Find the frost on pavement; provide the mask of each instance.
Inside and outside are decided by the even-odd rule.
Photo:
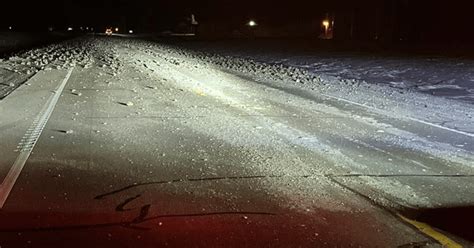
[[[321,187],[326,183],[332,184],[325,178],[338,175],[356,178],[368,188],[373,188],[397,199],[408,206],[433,206],[419,190],[397,179],[396,175],[439,175],[472,170],[472,152],[466,147],[472,147],[469,137],[464,137],[456,144],[448,143],[432,134],[421,136],[411,129],[410,116],[436,122],[431,116],[451,120],[444,122],[469,130],[470,126],[466,120],[471,116],[468,104],[422,95],[412,92],[403,92],[382,86],[368,85],[358,81],[350,82],[325,79],[300,69],[233,58],[191,52],[159,44],[137,41],[130,44],[130,51],[124,49],[120,54],[141,71],[149,74],[151,78],[165,78],[165,84],[196,95],[209,97],[227,108],[207,110],[192,107],[181,109],[181,114],[188,116],[211,114],[217,117],[237,114],[246,117],[233,120],[240,125],[225,125],[233,117],[207,119],[193,118],[181,124],[196,132],[231,145],[241,151],[246,150],[245,167],[258,175],[281,176],[282,184],[275,184],[273,180],[261,181],[275,197],[283,196],[293,199],[308,187],[298,183],[302,177],[313,177],[314,182]],[[311,197],[300,197],[301,211],[312,204],[310,199],[328,199],[328,205],[338,209],[345,209],[328,197],[316,194]],[[436,108],[419,107],[419,102],[445,104]],[[194,102],[187,102],[186,97],[172,100],[191,107]],[[291,118],[303,120],[310,118],[307,125],[292,123]],[[364,175],[394,175],[394,178],[375,178]],[[356,104],[335,100],[327,96],[348,99]],[[305,158],[299,151],[310,151],[312,156]],[[276,109],[269,102],[283,106],[289,109]],[[254,86],[265,88],[266,94],[261,94]],[[423,123],[417,123],[418,128],[426,128]],[[446,108],[455,107],[450,113]],[[132,48],[141,51],[131,53]],[[292,109],[298,114],[293,116]],[[326,125],[332,125],[329,130]]]

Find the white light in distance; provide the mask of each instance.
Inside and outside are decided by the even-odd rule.
[[[248,23],[248,26],[253,27],[257,26],[257,25],[256,21],[252,20],[251,19]]]

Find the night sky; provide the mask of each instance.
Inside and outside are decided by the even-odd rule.
[[[183,15],[194,13],[202,18],[209,19],[214,19],[222,21],[228,21],[233,18],[241,18],[254,15],[258,15],[264,18],[285,19],[297,17],[303,14],[307,15],[319,11],[327,6],[323,1],[314,0],[312,1],[259,1],[243,0],[239,1],[231,0],[170,0],[168,1],[152,0],[66,0],[62,1],[58,0],[52,0],[48,1],[37,1],[25,4],[24,2],[16,1],[9,2],[6,8],[11,9],[2,16],[2,22],[20,22],[24,23],[33,21],[38,24],[52,23],[56,24],[71,23],[88,23],[100,25],[118,21],[122,18],[126,18],[131,22],[138,23],[148,15],[152,15],[160,21],[170,19],[180,18]]]
[[[60,27],[73,26],[94,26],[98,28],[109,26],[123,25],[146,31],[156,31],[168,29],[178,21],[191,14],[195,14],[199,21],[232,23],[237,22],[250,18],[255,18],[270,25],[315,19],[319,18],[328,11],[359,11],[363,16],[379,8],[390,11],[398,15],[396,22],[410,28],[406,33],[428,34],[431,38],[437,35],[443,39],[449,38],[461,40],[472,40],[474,22],[473,5],[470,1],[404,0],[323,1],[319,0],[305,1],[294,0],[290,1],[212,0],[167,0],[51,0],[26,2],[22,1],[11,1],[6,4],[2,4],[2,14],[0,18],[2,28],[12,25],[25,29],[44,29],[48,26]]]

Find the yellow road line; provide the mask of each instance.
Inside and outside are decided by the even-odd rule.
[[[443,247],[450,248],[461,248],[464,247],[460,244],[454,241],[448,237],[432,228],[432,227],[425,223],[424,223],[409,219],[399,214],[397,214],[402,220],[410,224],[415,227],[422,232],[427,235],[439,242]]]

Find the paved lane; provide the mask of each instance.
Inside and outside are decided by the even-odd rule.
[[[294,90],[233,74],[189,58],[124,40],[94,40],[108,44],[97,56],[112,57],[121,62],[117,70],[96,61],[91,67],[75,67],[56,107],[0,214],[0,246],[11,247],[17,244],[27,247],[75,246],[105,247],[208,246],[257,247],[296,247],[333,246],[393,247],[415,244],[437,247],[439,242],[395,215],[406,208],[472,204],[472,151],[469,146],[459,149],[453,142],[472,140],[455,133],[450,134],[413,122],[409,122],[336,101],[316,93],[302,95]],[[2,139],[1,173],[3,179],[17,156],[16,146],[47,99],[67,75],[67,70],[52,70],[39,73],[0,103],[0,116],[12,116],[12,119],[1,119],[0,132]],[[441,134],[452,138],[441,141],[430,135]],[[455,243],[464,241],[447,234]]]

